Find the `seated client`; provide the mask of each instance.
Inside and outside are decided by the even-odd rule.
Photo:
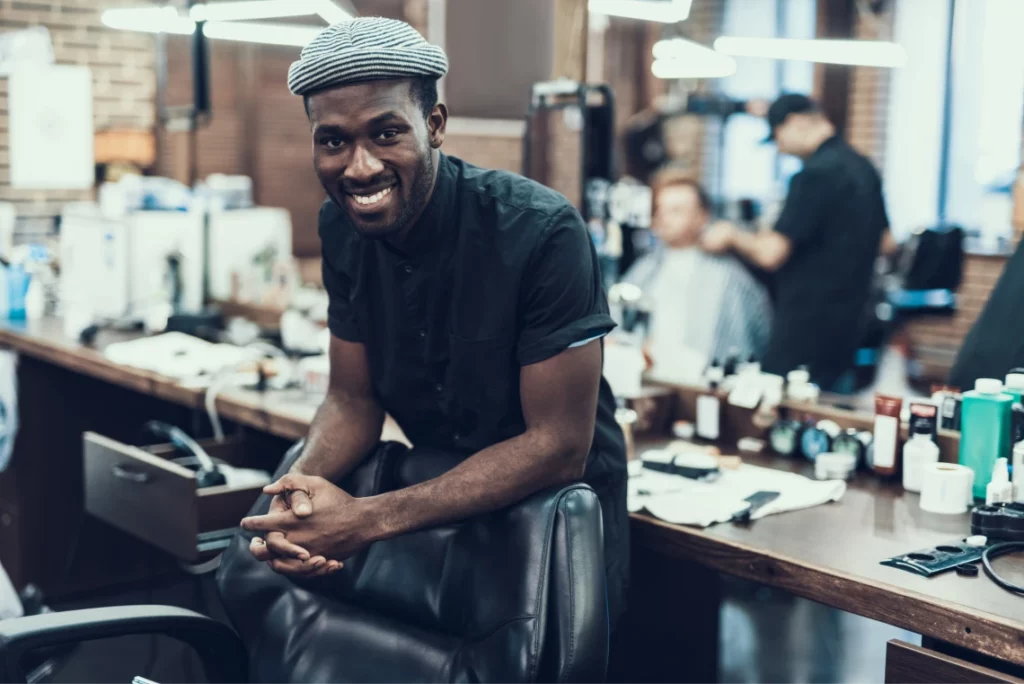
[[[699,184],[687,176],[669,170],[654,182],[652,228],[661,244],[636,261],[624,276],[623,281],[639,286],[652,314],[649,346],[655,375],[675,374],[670,367],[702,371],[704,366],[716,359],[722,362],[730,351],[743,357],[762,357],[769,338],[771,322],[771,303],[767,292],[737,258],[704,253],[697,244],[709,221],[711,206],[709,197]]]
[[[563,196],[518,175],[476,167],[441,152],[449,111],[438,99],[436,82],[449,68],[446,55],[402,21],[365,17],[326,28],[304,51],[289,73],[290,91],[303,98],[311,127],[315,170],[327,196],[319,215],[324,281],[329,297],[331,379],[328,394],[312,424],[304,452],[289,473],[267,490],[276,495],[268,515],[245,519],[242,527],[257,534],[250,551],[279,573],[299,578],[331,574],[348,558],[374,542],[504,508],[539,491],[581,479],[595,488],[602,505],[611,622],[621,613],[628,568],[625,447],[614,415],[616,403],[602,375],[602,338],[613,328],[601,282],[597,257],[581,217]],[[393,417],[414,445],[453,452],[464,459],[448,473],[409,488],[357,499],[334,485],[377,450],[386,413]]]

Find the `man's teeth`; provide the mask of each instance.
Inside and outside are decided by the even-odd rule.
[[[392,188],[390,187],[368,196],[352,194],[352,195],[358,204],[363,205],[370,205],[374,204],[390,194]]]

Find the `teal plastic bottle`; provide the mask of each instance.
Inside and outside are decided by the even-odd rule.
[[[1006,380],[1004,384],[1004,392],[1013,396],[1016,403],[1021,403],[1024,396],[1024,374],[1016,371],[1021,369],[1016,369],[1006,376]]]
[[[1003,392],[1003,384],[998,379],[977,379],[974,390],[963,393],[961,413],[961,435],[959,455],[959,463],[970,468],[975,472],[973,494],[976,499],[984,499],[994,465],[999,458],[1009,458],[1012,449],[1011,438],[1011,416],[1012,406],[1016,401],[1013,395]]]

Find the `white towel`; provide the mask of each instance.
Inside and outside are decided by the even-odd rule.
[[[846,482],[839,480],[815,481],[800,475],[772,469],[743,464],[736,470],[724,470],[718,479],[712,482],[700,482],[683,477],[646,470],[628,481],[628,508],[631,513],[643,510],[660,519],[676,524],[707,527],[716,523],[729,521],[734,515],[747,509],[749,505],[744,499],[759,491],[776,491],[781,495],[755,512],[751,517],[757,519],[776,513],[813,507],[841,499],[846,489]]]
[[[0,620],[21,617],[23,614],[23,608],[20,599],[2,565],[0,565]]]

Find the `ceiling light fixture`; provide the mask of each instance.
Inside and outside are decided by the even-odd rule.
[[[240,42],[250,42],[273,45],[305,47],[322,29],[314,27],[292,26],[279,24],[248,22],[209,22],[204,25],[204,34],[211,39],[219,39]]]
[[[320,0],[238,0],[231,1],[195,4],[190,10],[189,17],[195,21],[227,21],[250,20],[302,16],[318,14],[321,4]]]
[[[668,23],[674,23],[682,21],[688,18],[693,0],[589,0],[589,11],[595,13],[640,20]]]
[[[697,78],[721,78],[730,76],[736,72],[737,66],[735,59],[698,43],[682,38],[674,38],[658,41],[653,47],[654,62],[652,66],[652,72],[656,77],[666,79]]]
[[[173,7],[158,7],[156,8],[131,8],[107,9],[101,16],[102,23],[110,28],[151,33],[165,33],[185,35],[193,34],[195,27],[195,22],[190,18],[180,16]]]
[[[331,25],[352,19],[354,18],[353,15],[341,8],[332,0],[320,0],[318,9],[316,11],[327,24]]]
[[[351,15],[330,0],[239,0],[233,1],[195,4],[185,17],[173,7],[117,8],[105,10],[101,16],[102,23],[110,28],[151,33],[190,35],[195,32],[196,22],[204,22],[204,33],[208,38],[276,45],[305,47],[316,35],[320,28],[283,23],[259,23],[247,20],[314,15],[318,15],[329,24],[352,19]]]
[[[736,56],[860,66],[900,68],[906,65],[907,59],[906,51],[900,44],[884,41],[811,39],[756,38],[724,36],[715,40],[714,49],[723,54]]]

